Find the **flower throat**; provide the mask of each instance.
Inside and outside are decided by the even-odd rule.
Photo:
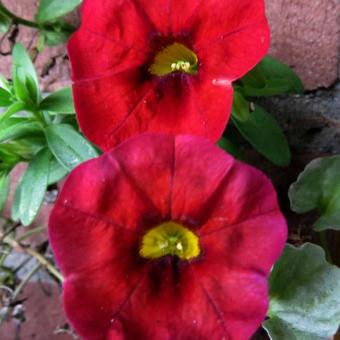
[[[160,76],[164,76],[176,72],[180,72],[192,75],[196,75],[198,71],[198,59],[196,54],[191,50],[185,46],[179,43],[174,43],[168,46],[163,49],[156,55],[153,63],[149,68],[149,72],[153,75]]]
[[[198,237],[193,232],[177,223],[171,222],[167,222],[149,230],[143,237],[139,253],[143,257],[149,259],[157,259],[161,257],[169,255],[176,256],[182,260],[189,260],[199,256],[200,250]]]

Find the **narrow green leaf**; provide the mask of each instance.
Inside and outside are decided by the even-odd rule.
[[[12,54],[13,58],[13,83],[16,94],[19,99],[25,102],[30,103],[38,103],[40,100],[40,93],[39,84],[36,72],[33,64],[28,53],[22,44],[18,43],[14,46]]]
[[[0,88],[1,88],[5,90],[9,93],[11,92],[11,85],[9,81],[2,75],[0,73]]]
[[[326,261],[323,249],[319,246],[307,243],[300,248],[296,248],[290,245],[287,246],[281,258],[275,265],[270,278],[270,298],[269,321],[265,321],[264,326],[272,340],[293,340],[330,339],[336,332],[340,323],[340,269],[335,266],[331,265]]]
[[[71,170],[78,165],[87,160],[98,156],[96,151],[88,141],[77,132],[70,126],[65,124],[60,124],[58,125],[51,125],[46,128],[45,133],[48,144],[50,149],[52,153],[55,157],[63,166],[69,170]]]
[[[248,120],[240,120],[233,112],[232,119],[233,123],[245,139],[260,153],[276,165],[284,167],[289,165],[291,158],[291,154],[287,140],[276,120],[261,107],[256,104],[255,111],[251,112]]]
[[[48,185],[54,184],[58,182],[64,178],[69,172],[64,166],[60,164],[56,158],[51,156],[51,159],[49,169]]]
[[[43,149],[35,156],[29,165],[24,175],[20,184],[20,189],[19,219],[25,227],[33,222],[39,211],[46,192],[49,173],[49,168],[50,154],[47,149]]]
[[[50,22],[55,20],[61,17],[74,10],[77,6],[81,4],[82,0],[40,0],[40,3],[36,19],[41,23]]]
[[[11,219],[14,221],[19,221],[20,217],[20,209],[21,191],[21,187],[22,177],[21,179],[18,183],[15,190],[13,200],[11,207]]]
[[[45,98],[44,98],[40,104],[40,110],[44,111],[48,111],[54,113],[58,113],[71,114],[75,113],[75,110],[73,102],[72,89],[70,88],[65,88],[51,94]]]
[[[0,13],[0,32],[2,33],[6,33],[9,29],[11,25],[11,19],[9,17],[2,13]]]
[[[241,121],[245,121],[249,119],[250,112],[250,108],[249,103],[243,96],[239,91],[235,90],[234,92],[233,103],[232,111],[233,115],[237,120]]]
[[[320,158],[312,161],[299,176],[296,182],[292,184],[289,190],[289,196],[292,210],[298,213],[305,213],[314,210],[318,210],[321,216],[314,226],[315,230],[319,231],[327,229],[331,229],[340,230],[340,156],[331,156],[333,157]]]
[[[55,46],[67,42],[69,38],[75,30],[75,27],[72,26],[68,24],[61,20],[60,20],[55,23],[54,23],[52,27],[41,31],[46,42],[48,46]]]
[[[2,124],[0,124],[0,142],[4,142],[10,140],[16,140],[28,136],[37,135],[42,132],[40,126],[35,122],[12,118],[9,118]],[[8,124],[4,124],[5,122]]]
[[[10,182],[10,178],[8,173],[4,171],[1,171],[0,174],[0,214],[1,214],[7,200],[8,195],[9,191]]]
[[[6,107],[12,104],[11,95],[9,92],[4,89],[0,87],[0,107]]]
[[[25,104],[21,102],[16,102],[12,104],[6,111],[1,114],[0,119],[0,123],[6,120],[16,113],[21,111],[25,108]]]
[[[271,96],[290,93],[303,93],[304,90],[303,83],[297,75],[289,66],[282,63],[274,58],[267,56],[251,71],[241,79],[241,91],[246,96]]]

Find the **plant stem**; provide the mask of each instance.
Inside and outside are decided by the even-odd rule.
[[[12,299],[15,300],[21,292],[23,289],[33,276],[41,267],[42,266],[41,263],[39,263],[35,265],[31,270],[20,283],[16,288],[13,294]]]
[[[45,230],[46,230],[46,228],[45,226],[41,226],[30,230],[17,238],[16,239],[17,242],[20,242],[28,238]]]
[[[13,23],[17,24],[21,24],[26,26],[36,28],[40,28],[40,25],[36,22],[30,21],[17,16],[6,8],[0,1],[0,12],[11,19],[12,19]]]
[[[19,248],[27,254],[35,258],[40,264],[43,267],[53,276],[61,283],[63,283],[64,279],[61,273],[54,267],[52,263],[51,263],[42,255],[38,252],[33,249],[24,247],[18,242],[14,239],[8,237],[3,241],[9,244],[12,248]],[[0,232],[0,237],[2,236]]]

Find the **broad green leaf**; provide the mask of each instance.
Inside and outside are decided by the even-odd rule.
[[[19,190],[20,201],[19,206],[19,219],[25,227],[33,222],[39,211],[46,192],[49,173],[50,152],[46,149],[43,149],[33,158],[21,180]]]
[[[14,221],[18,221],[20,218],[20,209],[21,191],[21,187],[22,177],[21,179],[18,183],[15,190],[13,200],[11,207],[11,219]]]
[[[21,100],[29,104],[34,103],[38,103],[40,99],[40,93],[39,84],[36,72],[32,62],[29,55],[23,45],[18,43],[14,46],[12,55],[13,57],[13,83],[16,95]]]
[[[2,211],[7,200],[7,198],[9,191],[10,180],[8,172],[2,171],[0,173],[0,215]]]
[[[287,245],[283,254],[274,267],[269,281],[270,287],[270,304],[269,315],[270,319],[263,324],[265,328],[273,340],[297,340],[328,339],[336,333],[340,323],[340,269],[335,266],[331,265],[326,261],[324,252],[322,248],[316,245],[307,243],[300,248],[296,248],[290,245]]]
[[[65,167],[60,164],[56,158],[51,156],[51,159],[49,169],[48,185],[50,185],[58,182],[64,178],[69,172]]]
[[[74,10],[77,6],[81,4],[82,0],[40,0],[40,3],[36,19],[41,23],[50,22],[55,20],[61,17]]]
[[[21,111],[25,108],[25,104],[21,102],[16,102],[9,106],[7,110],[1,114],[0,119],[0,123],[6,120],[16,113]]]
[[[0,87],[0,107],[6,107],[12,104],[11,95],[9,92],[4,89]]]
[[[277,317],[273,317],[264,322],[263,326],[267,331],[270,339],[275,340],[328,340],[327,338],[318,336],[319,335],[312,334],[307,331],[301,331],[297,329],[292,327],[289,323],[287,323],[283,320]]]
[[[289,93],[303,93],[304,89],[303,84],[300,79],[296,74],[289,66],[282,63],[274,58],[267,56],[252,70],[240,80],[242,93],[246,96],[271,96]]]
[[[85,161],[98,156],[96,151],[88,141],[77,132],[70,126],[65,124],[61,124],[57,125],[51,125],[46,128],[45,133],[47,139],[48,145],[52,153],[55,157],[66,169],[71,170],[78,165]]]
[[[11,19],[9,17],[2,13],[0,13],[0,32],[2,33],[6,33],[9,29],[11,25]]]
[[[284,167],[289,165],[291,157],[289,146],[287,140],[276,120],[261,107],[256,104],[255,111],[251,112],[247,120],[241,120],[233,112],[232,117],[233,123],[242,135],[256,150],[276,165]]]
[[[234,93],[232,110],[233,116],[237,118],[237,120],[241,121],[245,121],[249,119],[250,111],[250,105],[249,103],[243,96],[240,92],[235,90]]]
[[[40,105],[40,110],[45,111],[56,113],[72,114],[75,113],[75,110],[73,102],[72,89],[70,88],[65,88],[63,89],[51,94],[42,100],[41,104]]]
[[[320,158],[312,161],[299,176],[296,182],[291,185],[289,192],[289,196],[292,210],[298,213],[305,213],[317,209],[321,216],[314,226],[315,230],[319,230],[331,229],[340,230],[340,156],[334,156],[332,157]]]
[[[29,136],[35,135],[41,133],[41,129],[39,125],[35,122],[27,120],[17,119],[13,118],[9,118],[0,125],[0,142],[4,142],[10,140],[15,140]]]

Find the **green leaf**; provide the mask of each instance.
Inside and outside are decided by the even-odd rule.
[[[10,93],[11,93],[11,85],[9,81],[2,75],[0,73],[0,88],[1,88],[5,90]]]
[[[76,29],[72,26],[68,24],[63,21],[59,21],[55,23],[54,23],[52,27],[41,31],[46,42],[48,46],[55,46],[64,43],[66,43],[71,35],[75,30]]]
[[[279,261],[275,265],[270,278],[270,304],[269,315],[270,319],[264,323],[264,327],[267,331],[273,340],[295,340],[328,339],[336,333],[340,323],[340,269],[335,266],[329,264],[325,259],[325,255],[323,249],[319,246],[307,243],[300,248],[296,248],[292,246],[288,245]]]
[[[69,172],[65,167],[60,164],[56,158],[52,157],[51,158],[49,170],[48,185],[50,185],[58,182],[64,178]]]
[[[77,6],[81,4],[82,0],[40,0],[40,3],[36,19],[41,23],[50,22],[55,20],[61,17],[74,10]]]
[[[20,218],[20,208],[21,190],[21,185],[22,177],[21,179],[17,185],[14,194],[13,201],[11,207],[11,219],[14,221],[18,221]]]
[[[303,83],[293,70],[289,66],[282,63],[274,58],[267,56],[251,71],[241,79],[241,91],[246,96],[271,96],[283,94],[294,93],[301,94],[304,90]]]
[[[10,178],[8,173],[3,171],[1,171],[0,174],[0,215],[1,213],[7,200],[7,197],[9,192],[10,182]]]
[[[242,120],[237,117],[240,117],[232,113],[232,121],[242,135],[255,149],[269,160],[278,166],[284,167],[289,165],[291,158],[291,154],[287,140],[276,120],[261,107],[256,104],[255,111],[251,112],[247,120]]]
[[[299,176],[296,182],[292,184],[289,190],[289,196],[292,210],[298,213],[305,213],[317,209],[321,216],[314,226],[315,230],[322,231],[320,230],[331,229],[340,230],[340,156],[335,156],[331,157],[321,158],[312,161]]]
[[[9,17],[2,13],[0,13],[0,32],[5,33],[8,31],[11,25],[11,19]]]
[[[28,226],[33,222],[39,211],[46,192],[49,172],[50,153],[47,149],[43,149],[32,160],[23,176],[18,190],[20,191],[18,195],[20,197],[19,210],[19,214],[18,218],[24,226]]]
[[[29,136],[38,134],[42,132],[40,126],[35,122],[30,121],[21,119],[9,118],[0,125],[0,142],[4,142],[10,140],[15,140]]]
[[[242,159],[243,158],[242,155],[240,151],[234,143],[229,139],[225,137],[222,137],[218,142],[218,146],[220,147],[233,156],[238,159]]]
[[[46,128],[45,133],[49,147],[52,153],[55,157],[63,166],[69,170],[71,170],[78,165],[87,160],[98,156],[96,151],[88,141],[77,132],[70,126],[65,124],[61,124],[57,125],[51,125]]]
[[[232,111],[235,118],[240,121],[245,121],[249,119],[250,111],[250,105],[249,103],[243,96],[239,91],[235,90],[234,92],[233,103]]]
[[[37,104],[40,100],[40,91],[39,84],[36,72],[32,62],[29,55],[23,45],[19,43],[14,46],[12,54],[13,58],[13,83],[15,91],[17,98],[24,102],[28,104]]]
[[[70,88],[64,88],[50,95],[43,99],[40,105],[40,110],[45,111],[56,113],[72,114],[75,113],[75,110],[73,102],[72,89]]]
[[[0,116],[0,123],[6,120],[16,113],[21,111],[25,108],[25,104],[21,102],[15,102]]]
[[[0,87],[0,107],[6,107],[12,104],[11,95],[11,93],[10,93],[4,89]]]

